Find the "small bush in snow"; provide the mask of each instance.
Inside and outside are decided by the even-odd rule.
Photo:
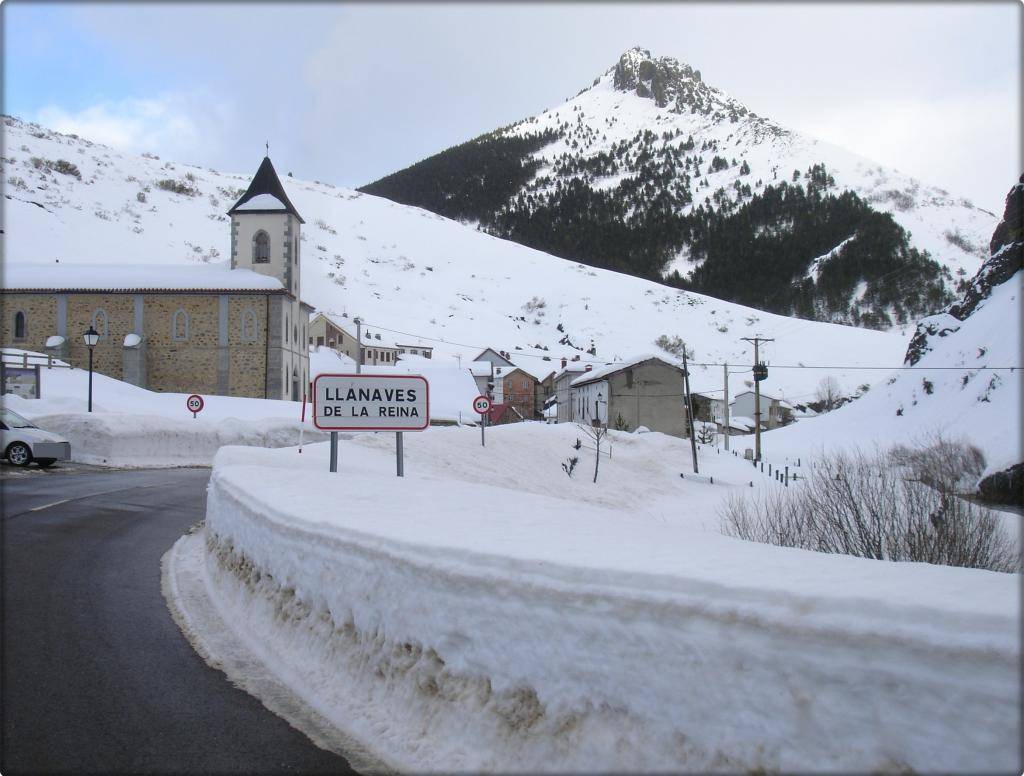
[[[173,193],[192,197],[198,195],[198,191],[187,183],[170,179],[163,179],[155,182],[155,186],[160,189]]]
[[[139,190],[141,191],[137,192],[136,198],[138,202],[143,203],[147,202],[146,192]]]
[[[723,533],[743,539],[784,546],[884,560],[917,562],[978,568],[1004,572],[1020,572],[1020,556],[1014,540],[993,512],[907,476],[889,455],[859,453],[836,453],[823,459],[800,484],[789,488],[774,488],[754,497],[733,496],[721,513]]]
[[[542,298],[534,296],[523,305],[523,309],[528,312],[534,312],[539,310],[543,310],[546,306],[546,301]]]
[[[653,342],[656,346],[669,353],[681,358],[684,354],[689,358],[694,358],[694,351],[686,344],[684,340],[677,335],[670,337],[666,335],[661,335]]]
[[[562,468],[569,477],[572,478],[575,469],[579,461],[578,456],[572,456],[561,464]]]

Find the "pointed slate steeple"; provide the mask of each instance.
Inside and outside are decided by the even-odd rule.
[[[232,215],[237,212],[248,213],[264,213],[287,212],[295,216],[302,223],[306,223],[289,199],[269,157],[265,157],[246,191],[229,211],[227,215]]]

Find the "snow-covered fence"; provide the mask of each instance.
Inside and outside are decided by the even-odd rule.
[[[1019,771],[1019,654],[1017,577],[977,570],[882,562],[759,545],[657,524],[645,525],[593,506],[573,514],[563,501],[522,493],[500,499],[483,486],[428,480],[362,477],[357,488],[326,472],[278,467],[280,452],[225,449],[218,455],[210,485],[206,529],[208,586],[221,611],[265,661],[316,709],[400,770],[658,770]]]

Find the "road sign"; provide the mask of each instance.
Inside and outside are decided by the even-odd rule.
[[[197,413],[204,408],[204,399],[199,395],[193,394],[188,397],[186,402],[188,410],[192,412],[194,417],[197,417]]]
[[[484,414],[488,412],[491,406],[490,399],[484,395],[478,395],[473,401],[473,407],[474,411],[480,414]]]
[[[315,378],[313,386],[313,420],[315,428],[331,431],[373,430],[378,431],[421,431],[429,426],[429,385],[424,377],[417,375],[390,376],[359,374],[321,374]]]

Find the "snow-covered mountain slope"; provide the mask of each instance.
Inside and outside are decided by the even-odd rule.
[[[699,362],[752,363],[749,345],[740,338],[757,334],[775,339],[762,354],[773,364],[896,366],[902,361],[907,339],[898,334],[786,318],[629,276],[573,263],[490,236],[434,214],[328,184],[283,178],[288,194],[306,221],[301,252],[304,300],[342,319],[362,316],[370,332],[392,330],[448,342],[435,342],[435,359],[462,357],[463,365],[484,347],[508,350],[522,367],[541,377],[558,368],[561,356],[600,364],[651,350],[659,337],[684,339]],[[252,175],[229,174],[118,151],[6,117],[3,174],[5,263],[54,262],[54,273],[64,264],[104,262],[195,265],[226,260],[231,246],[226,212]],[[823,374],[834,374],[848,393],[878,372],[774,368],[763,389],[798,401],[812,397]],[[720,388],[722,368],[710,366],[694,368],[693,390]],[[744,389],[744,374],[729,383],[734,393]]]
[[[1022,441],[1021,324],[1024,241],[1021,218],[1024,207],[1024,176],[1007,196],[1005,214],[991,241],[991,255],[972,280],[966,293],[945,311],[920,321],[908,351],[904,369],[878,383],[866,396],[827,415],[765,434],[766,449],[789,455],[806,454],[826,440],[867,445],[927,441],[928,436],[938,432],[950,438],[966,438],[984,452],[987,462],[986,474],[993,475],[1016,466],[1015,486],[1008,481],[1007,493],[1015,489],[1018,502],[1021,498]]]
[[[918,292],[923,281],[951,291],[957,279],[972,276],[986,256],[985,246],[997,219],[994,215],[948,193],[838,147],[810,138],[752,113],[737,100],[706,84],[698,71],[669,57],[656,58],[636,47],[580,94],[559,106],[445,152],[360,189],[482,225],[487,231],[572,259],[671,282],[780,312],[796,312],[806,317],[883,326],[908,321],[943,306],[937,291],[927,298]],[[754,266],[769,264],[765,278],[752,278],[719,233],[738,235],[747,251],[758,238],[763,241]],[[848,253],[847,267],[833,261],[836,278],[822,280],[810,263],[833,250]],[[775,202],[770,190],[797,186],[825,202]],[[827,199],[848,191],[858,197],[841,208]],[[801,294],[785,292],[785,287],[808,281]],[[879,258],[877,267],[864,266],[863,254]],[[872,218],[871,213],[892,215],[893,223]],[[779,286],[766,295],[760,288],[773,281]],[[815,222],[807,235],[801,230],[802,222]],[[923,254],[909,257],[909,247]]]

